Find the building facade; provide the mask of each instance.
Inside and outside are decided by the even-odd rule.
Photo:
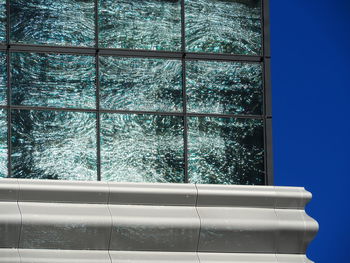
[[[0,179],[0,206],[4,211],[0,219],[0,262],[247,262],[309,262],[305,256],[306,247],[318,230],[318,224],[305,214],[304,207],[312,197],[304,188],[273,187],[269,29],[268,0],[33,0],[1,0],[0,5]]]

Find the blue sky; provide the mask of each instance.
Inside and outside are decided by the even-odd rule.
[[[350,184],[350,63],[350,1],[334,0],[296,0],[290,1],[270,0],[271,23],[272,82],[275,185],[303,186],[313,193],[313,199],[307,208],[308,214],[317,219],[320,224],[320,230],[316,238],[309,247],[308,252],[309,258],[318,263],[350,262],[348,252],[350,241],[350,211],[348,191]]]

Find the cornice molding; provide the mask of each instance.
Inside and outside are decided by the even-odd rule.
[[[272,263],[305,263],[310,262],[305,255],[307,247],[318,231],[318,223],[305,213],[305,206],[311,199],[311,194],[303,188],[293,187],[172,184],[88,182],[16,179],[0,179],[0,186],[0,251],[0,262],[46,262],[50,263],[79,262],[180,262],[213,263],[217,262]]]

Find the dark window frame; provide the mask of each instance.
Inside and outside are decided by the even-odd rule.
[[[10,42],[10,0],[6,0],[6,43],[0,43],[0,51],[6,52],[7,82],[7,105],[0,105],[0,109],[7,109],[8,141],[8,177],[11,177],[11,110],[18,109],[43,110],[68,111],[96,112],[97,146],[97,181],[101,181],[100,130],[100,113],[105,112],[116,113],[170,115],[182,116],[184,120],[184,183],[188,183],[188,166],[187,117],[194,116],[205,116],[231,118],[246,118],[263,119],[264,125],[264,167],[265,185],[274,185],[273,164],[272,138],[271,76],[270,67],[271,62],[270,47],[270,27],[269,0],[261,0],[261,28],[262,32],[261,55],[244,55],[209,53],[200,53],[186,52],[185,47],[185,0],[181,0],[181,34],[182,42],[181,51],[177,52],[169,51],[138,50],[107,48],[99,48],[98,15],[98,0],[94,0],[95,8],[95,47],[52,46],[48,45],[18,44]],[[95,56],[96,68],[96,109],[61,108],[49,107],[23,106],[11,105],[11,85],[10,62],[12,52],[48,53],[63,54],[88,55]],[[100,108],[99,91],[100,93],[99,68],[99,56],[159,58],[177,59],[182,61],[183,112],[163,112],[141,111],[117,110],[106,110]],[[186,109],[186,60],[206,60],[238,62],[257,62],[262,64],[263,72],[263,110],[262,115],[213,114],[207,113],[203,114],[199,113],[187,113]]]

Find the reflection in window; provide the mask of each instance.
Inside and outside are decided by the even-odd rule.
[[[101,47],[132,49],[166,50],[173,51],[180,51],[181,45],[181,0],[145,0],[141,1],[119,0],[99,0],[99,43]]]
[[[0,109],[0,178],[5,177],[7,176],[8,172],[8,167],[7,169],[8,164],[8,160],[7,141],[7,117],[6,110],[2,109]]]
[[[12,177],[21,178],[52,179],[77,180],[96,180],[97,175],[96,170],[97,161],[96,156],[96,114],[92,113],[43,111],[12,110]]]
[[[6,105],[7,101],[7,77],[6,60],[6,55],[4,52],[0,52],[0,105]]]
[[[78,180],[97,180],[124,182],[180,182],[226,184],[264,184],[264,94],[262,48],[262,0],[61,0],[0,0],[0,41],[3,45],[0,58],[0,177]],[[8,172],[8,158],[11,153],[11,166]]]
[[[182,65],[181,61],[177,60],[151,59],[133,58],[105,57],[100,57],[100,87],[101,107],[107,109],[135,110],[156,111],[182,111]]]
[[[12,53],[11,58],[11,71],[12,77],[11,82],[12,100],[12,104],[17,105],[63,107],[91,108],[95,108],[96,104],[95,89],[95,57],[91,56],[80,56],[74,55],[52,54],[18,53]]]
[[[6,19],[7,21],[6,14],[6,0],[0,0],[0,42],[5,42],[6,40]]]
[[[262,114],[262,108],[263,98],[262,68],[260,64],[229,62],[201,61],[188,61],[186,64],[187,73],[186,74],[187,94],[188,100],[187,104],[189,112],[204,113],[231,114],[248,114],[257,115]]]
[[[102,180],[108,181],[127,182],[183,182],[183,118],[175,116],[132,115],[116,114],[111,114],[107,113],[102,115],[101,126],[101,160]]]
[[[261,41],[262,37],[261,22],[261,0],[185,0],[186,24],[186,50],[192,52],[202,52],[229,53],[249,55],[259,55],[261,52]]]
[[[188,162],[189,169],[188,173],[189,177],[189,182],[194,183],[223,184],[264,184],[264,159],[263,136],[263,120],[245,119],[217,118],[213,117],[190,117],[188,123],[189,127],[188,136],[188,149],[189,153]]]
[[[31,44],[46,44],[57,45],[80,46],[94,46],[95,29],[94,28],[95,23],[94,18],[94,0],[87,0],[83,1],[79,0],[11,0],[11,41],[15,42]]]

